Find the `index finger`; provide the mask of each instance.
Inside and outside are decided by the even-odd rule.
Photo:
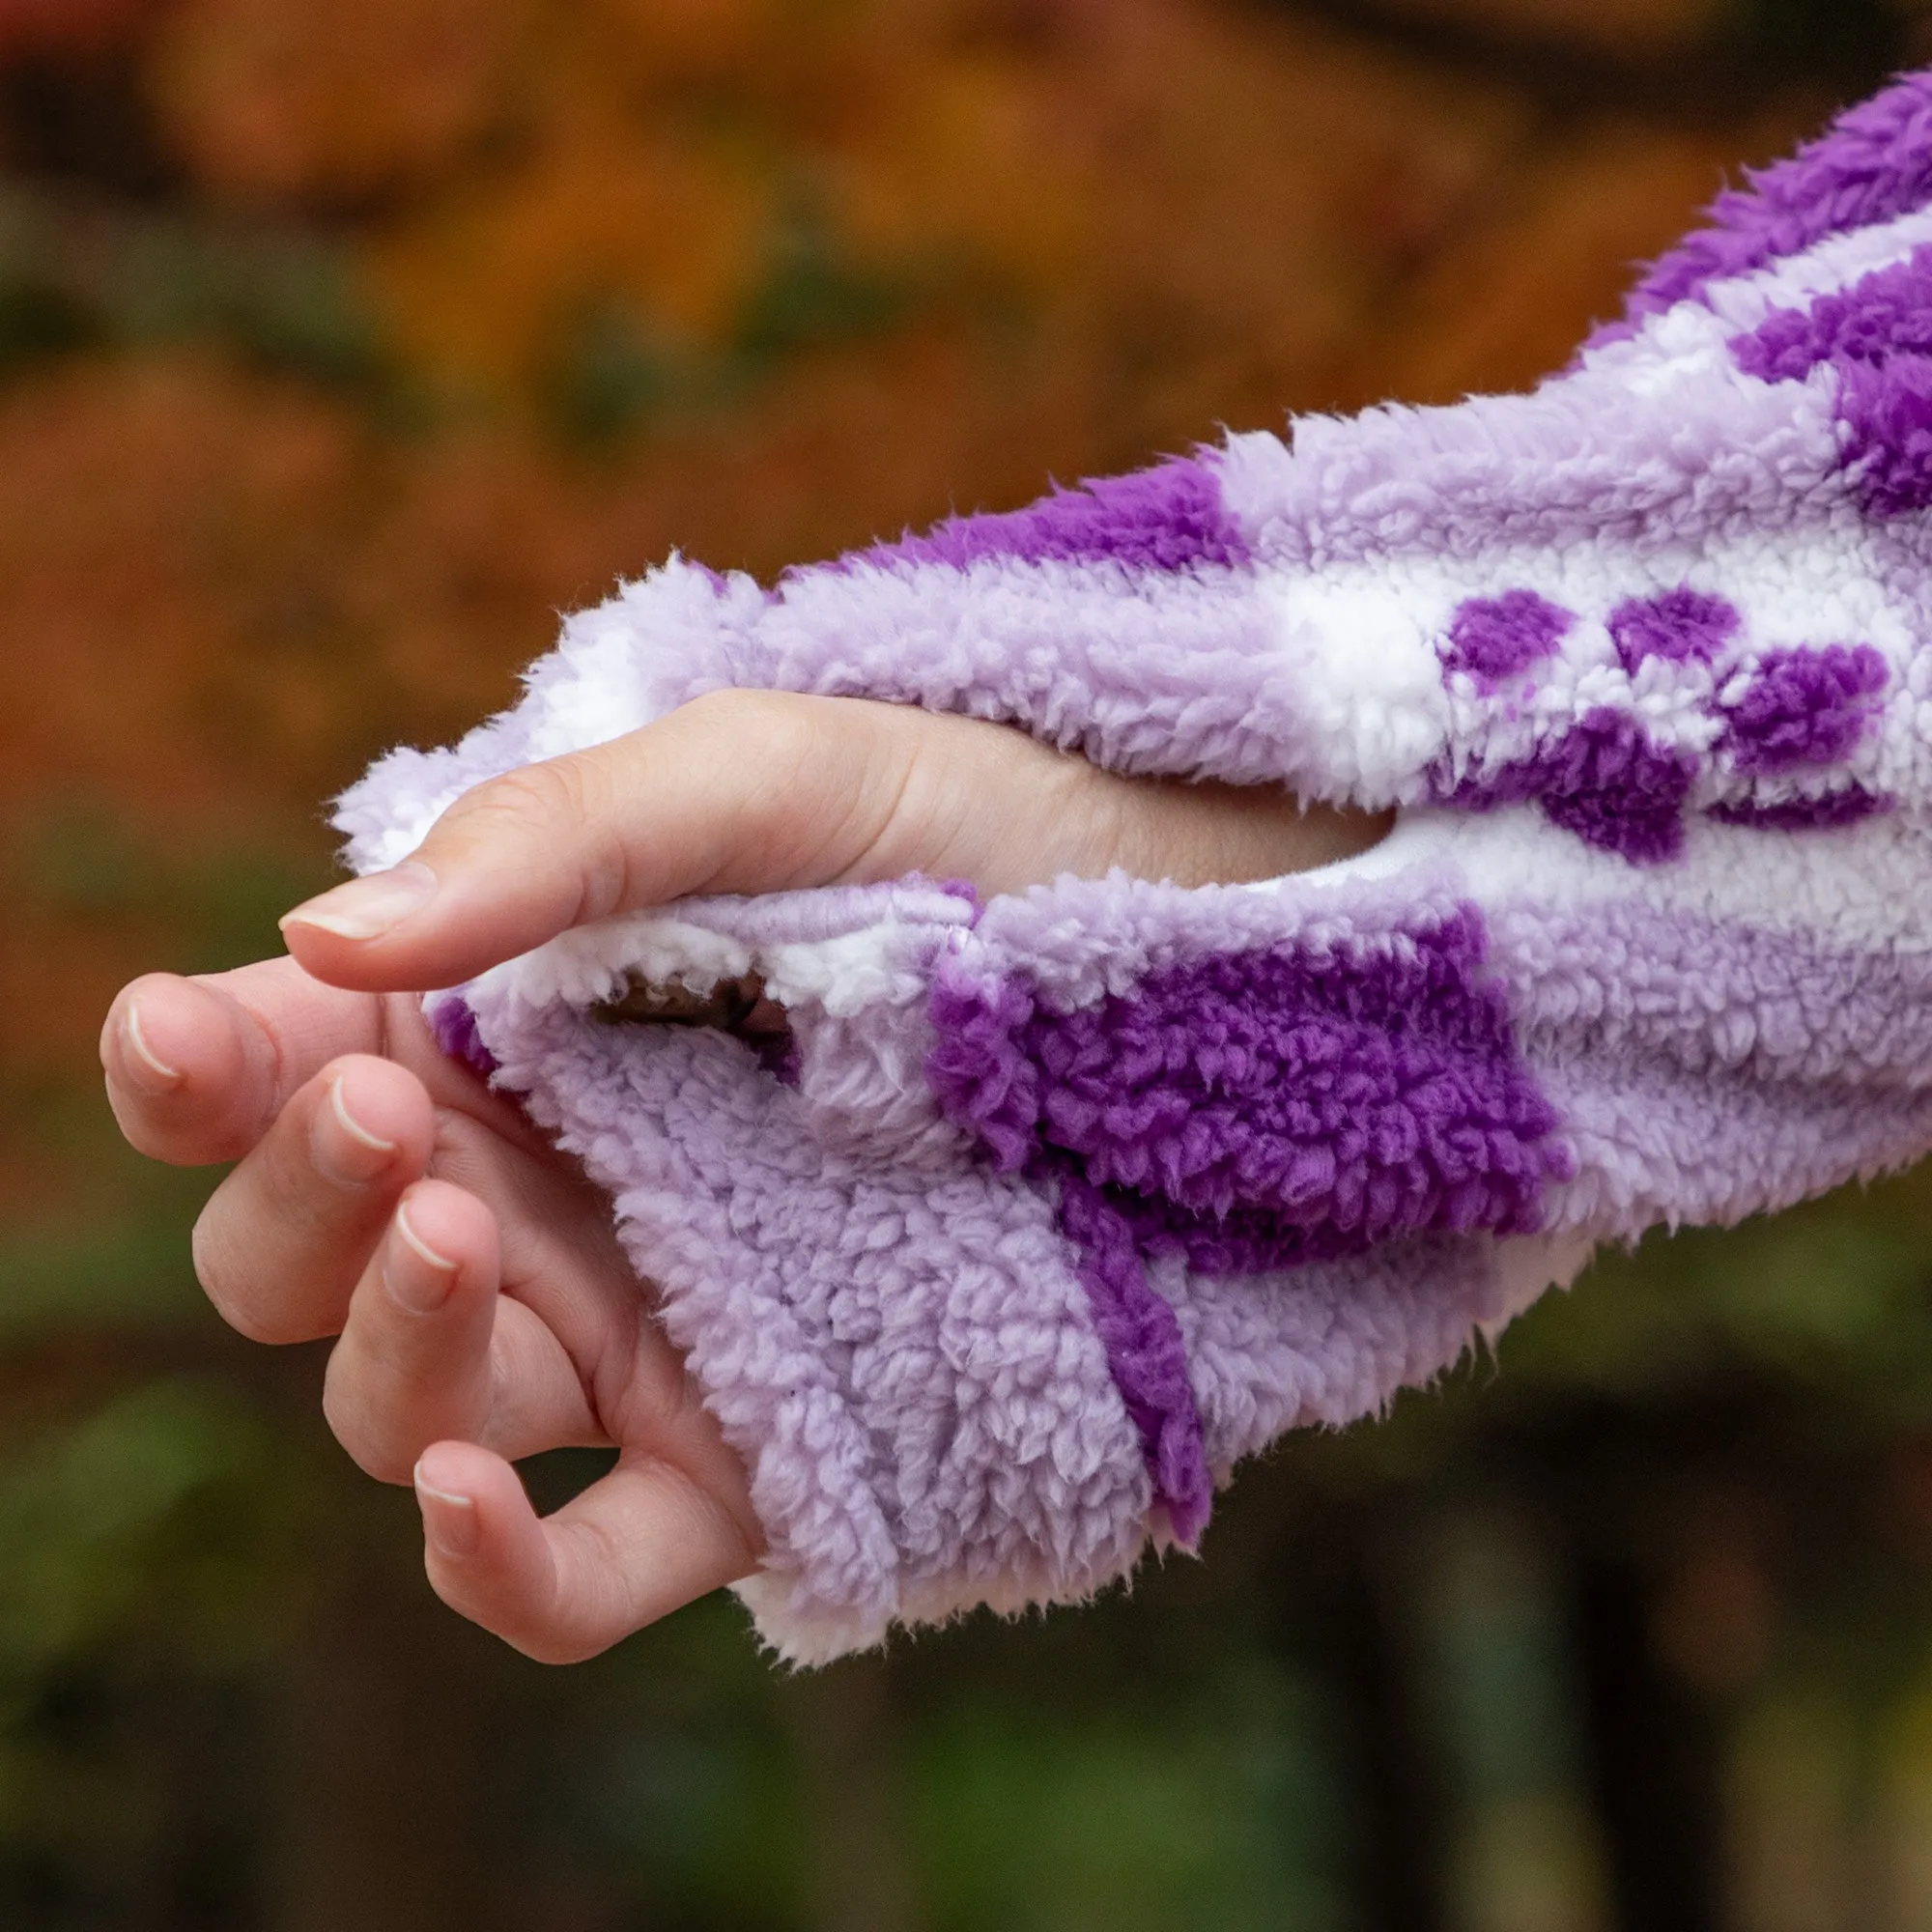
[[[117,996],[104,1023],[99,1049],[110,1105],[125,1136],[140,1151],[175,1165],[199,1165],[239,1159],[258,1142],[290,1097],[328,1062],[346,1054],[380,1052],[384,1023],[378,1000],[325,984],[306,974],[294,959],[282,958],[195,979],[156,973],[133,981]]]

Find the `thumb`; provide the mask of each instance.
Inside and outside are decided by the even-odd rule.
[[[395,868],[350,882],[298,907],[281,922],[288,948],[314,978],[361,990],[425,989],[459,982],[581,923],[698,893],[765,891],[898,874],[919,865],[918,854],[878,849],[903,789],[918,739],[901,723],[923,715],[857,700],[727,690],[695,699],[656,723],[590,750],[515,770],[466,792],[437,821],[417,850]]]

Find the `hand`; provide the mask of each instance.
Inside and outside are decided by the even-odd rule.
[[[101,1048],[112,1107],[135,1148],[177,1164],[236,1160],[194,1232],[197,1272],[222,1316],[248,1337],[277,1344],[337,1334],[324,1392],[329,1426],[357,1463],[380,1480],[415,1483],[432,1585],[454,1607],[539,1660],[579,1660],[755,1567],[761,1543],[744,1474],[651,1313],[612,1232],[608,1201],[506,1101],[434,1046],[414,993],[462,980],[575,924],[695,893],[761,891],[924,874],[971,879],[985,895],[1113,867],[1186,884],[1263,878],[1325,863],[1371,845],[1384,827],[1264,789],[1122,780],[1000,725],[857,700],[731,692],[701,698],[628,737],[482,784],[455,803],[403,867],[313,899],[283,922],[293,956],[194,980],[152,975],[123,990],[106,1020]],[[548,1520],[535,1517],[511,1463],[564,1444],[615,1446],[615,1467]]]

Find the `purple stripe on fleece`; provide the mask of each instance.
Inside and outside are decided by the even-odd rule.
[[[1481,692],[1492,693],[1504,682],[1553,653],[1574,624],[1575,615],[1531,590],[1518,588],[1494,598],[1468,599],[1455,611],[1443,659],[1445,669],[1469,672]]]
[[[1708,815],[1723,823],[1770,831],[1794,831],[1833,829],[1858,823],[1894,809],[1895,801],[1886,795],[1873,793],[1856,784],[1818,796],[1801,797],[1773,803],[1736,802],[1714,806]]]
[[[437,998],[426,1009],[426,1018],[437,1044],[445,1055],[465,1064],[486,1080],[497,1071],[497,1061],[484,1042],[475,1014],[462,995],[453,993]]]
[[[987,1150],[998,1172],[1018,1172],[1031,1165],[1040,1151],[1038,1129],[1042,1107],[1042,1068],[1025,1050],[1023,1040],[1036,1016],[1037,999],[1017,976],[1003,977],[986,987],[948,973],[943,966],[932,986],[929,1004],[937,1039],[927,1058],[925,1073],[946,1117],[968,1128]]]
[[[1251,560],[1241,530],[1224,507],[1217,479],[1208,463],[1188,457],[1118,477],[1087,479],[1074,489],[1058,487],[1030,506],[1014,512],[950,517],[923,535],[911,535],[857,553],[858,558],[873,565],[940,564],[962,568],[986,558],[1009,558],[1024,562],[1112,561],[1132,569],[1174,571],[1203,564],[1238,568]]]
[[[1012,975],[987,986],[940,971],[930,1000],[935,1037],[926,1073],[944,1114],[978,1136],[997,1166],[1061,1178],[1061,1222],[1082,1256],[1081,1275],[1116,1382],[1144,1438],[1155,1483],[1183,1539],[1206,1519],[1206,1472],[1176,1320],[1146,1282],[1144,1256],[1178,1253],[1203,1273],[1250,1273],[1366,1251],[1395,1234],[1479,1229],[1517,1234],[1539,1227],[1545,1185],[1570,1175],[1554,1114],[1519,1065],[1500,988],[1482,981],[1482,921],[1469,909],[1375,947],[1277,947],[1219,955],[1148,974],[1134,991],[1059,1015]]]
[[[1157,1500],[1166,1506],[1175,1537],[1184,1547],[1195,1547],[1211,1512],[1212,1481],[1206,1461],[1202,1423],[1190,1387],[1186,1355],[1175,1311],[1151,1286],[1131,1227],[1104,1194],[1068,1166],[1060,1169],[1062,1225],[1081,1252],[1079,1274],[1118,1388],[1141,1436]]]
[[[1722,742],[1742,773],[1768,775],[1838,762],[1853,751],[1876,712],[1876,700],[1889,679],[1886,658],[1871,645],[1819,647],[1801,647],[1766,653],[1741,696],[1719,708],[1726,726]]]
[[[1757,329],[1734,339],[1730,346],[1739,367],[1765,382],[1802,381],[1821,362],[1880,364],[1897,353],[1932,353],[1932,246],[1921,245],[1905,261],[1872,272],[1844,289],[1819,296],[1809,307],[1775,311]]]
[[[1148,1244],[1179,1242],[1196,1265],[1241,1271],[1364,1250],[1392,1236],[1435,1230],[1533,1231],[1544,1182],[1564,1171],[1554,1117],[1519,1063],[1502,992],[1484,979],[1481,917],[1468,907],[1442,921],[1355,945],[1277,946],[1196,960],[1148,975],[1133,990],[1063,1014],[1049,1009],[1014,977],[988,987],[940,973],[930,1004],[937,1037],[926,1073],[946,1116],[977,1134],[1001,1168],[1029,1164],[1040,1153],[1074,1156],[1088,1180],[1109,1189]]]
[[[946,1116],[976,1134],[998,1167],[1058,1176],[1063,1228],[1082,1254],[1081,1273],[1117,1383],[1141,1431],[1157,1488],[1184,1542],[1206,1521],[1208,1484],[1176,1317],[1147,1284],[1144,1257],[1178,1252],[1201,1273],[1248,1274],[1367,1251],[1391,1236],[1428,1231],[1526,1232],[1538,1227],[1545,1185],[1569,1174],[1554,1114],[1519,1065],[1500,987],[1480,980],[1484,932],[1472,908],[1365,949],[1276,947],[1208,957],[1147,975],[1133,990],[1063,1014],[1048,1009],[1014,975],[987,985],[940,973],[929,1005],[936,1036],[926,1073]]]
[[[1550,820],[1596,847],[1617,853],[1634,864],[1658,864],[1676,858],[1684,845],[1682,812],[1696,768],[1682,753],[1655,746],[1635,718],[1610,707],[1596,707],[1568,731],[1531,755],[1483,778],[1466,780],[1443,795],[1444,804],[1481,811],[1504,805],[1535,801]]]
[[[1123,1217],[1070,1161],[1043,1162],[1037,1128],[1041,1096],[1039,1067],[1027,1060],[1015,1041],[1035,1017],[1035,1000],[1015,979],[985,989],[941,977],[933,986],[930,1009],[939,1039],[927,1061],[927,1076],[947,1116],[976,1132],[1001,1171],[1058,1174],[1062,1228],[1080,1254],[1079,1277],[1116,1385],[1139,1432],[1158,1499],[1166,1502],[1177,1537],[1191,1546],[1205,1525],[1211,1489],[1200,1459],[1201,1426],[1187,1389],[1185,1359],[1172,1314],[1148,1286],[1143,1264]]]
[[[1730,345],[1741,369],[1769,383],[1801,380],[1822,362],[1834,364],[1840,377],[1836,414],[1846,433],[1839,466],[1853,474],[1862,505],[1871,514],[1885,518],[1922,509],[1932,502],[1932,247],[1919,247],[1909,260],[1871,273],[1845,290],[1821,297],[1807,309],[1782,309]]]
[[[1854,361],[1842,367],[1836,416],[1846,432],[1839,466],[1851,475],[1861,506],[1871,517],[1891,519],[1932,506],[1932,357],[1900,353],[1878,366]]]
[[[1908,213],[1932,199],[1932,73],[1914,73],[1841,116],[1825,135],[1788,159],[1749,175],[1747,188],[1724,191],[1711,207],[1711,225],[1693,233],[1653,265],[1628,299],[1624,320],[1596,330],[1585,349],[1629,337],[1643,321],[1701,293],[1713,282],[1752,271],[1781,258],[1800,253],[1830,236]]]
[[[1657,597],[1624,600],[1609,615],[1607,627],[1624,670],[1633,676],[1643,662],[1654,657],[1676,663],[1710,662],[1742,627],[1741,613],[1727,601],[1682,586]]]
[[[1166,1200],[1149,1200],[1132,1189],[1113,1187],[1107,1196],[1129,1225],[1143,1252],[1151,1256],[1177,1255],[1201,1275],[1242,1277],[1355,1257],[1381,1243],[1366,1240],[1358,1231],[1330,1225],[1307,1229],[1290,1223],[1279,1208],[1238,1203],[1222,1213],[1210,1208],[1182,1207]],[[1395,1229],[1381,1239],[1400,1239],[1409,1231],[1401,1225],[1401,1182],[1379,1176],[1369,1183],[1370,1210]],[[1535,1192],[1535,1176],[1519,1177],[1525,1195]],[[1560,1157],[1552,1157],[1552,1173],[1568,1172]],[[1533,1208],[1527,1230],[1542,1226]],[[1526,1231],[1504,1225],[1498,1232]],[[1472,1189],[1467,1200],[1481,1197]]]

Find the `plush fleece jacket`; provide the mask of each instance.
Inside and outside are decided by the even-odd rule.
[[[1932,75],[1916,75],[1845,116],[1822,140],[1725,196],[1564,372],[1529,394],[1309,420],[860,552],[761,584],[675,557],[569,622],[517,706],[445,751],[392,753],[339,803],[356,870],[397,863],[462,790],[507,769],[606,741],[721,686],[858,696],[1011,722],[1114,770],[1288,785],[1308,799],[1400,810],[1393,836],[1362,858],[1256,886],[1188,890],[1117,874],[991,899],[928,881],[684,903],[576,930],[428,1003],[439,1036],[510,1092],[606,1190],[640,1284],[747,1466],[769,1554],[741,1591],[763,1636],[793,1660],[819,1661],[969,1606],[1077,1599],[1129,1571],[1151,1539],[1194,1546],[1233,1467],[1290,1428],[1347,1423],[1437,1374],[1590,1252],[1661,1222],[1728,1222],[1909,1161],[1932,1145]],[[731,1025],[757,985],[785,1011],[782,1037]]]

